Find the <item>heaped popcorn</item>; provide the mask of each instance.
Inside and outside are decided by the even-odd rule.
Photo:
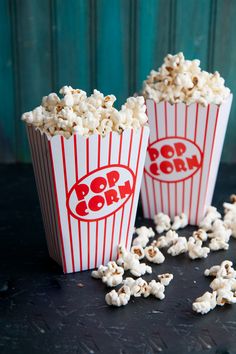
[[[22,115],[22,120],[28,124],[32,125],[48,136],[61,135],[68,138],[74,134],[88,136],[94,134],[99,134],[103,136],[112,131],[121,133],[126,129],[137,129],[146,124],[147,120],[145,102],[142,96],[128,98],[125,104],[122,106],[120,111],[116,110],[113,106],[116,99],[114,95],[105,96],[100,92],[95,89],[91,96],[87,97],[87,93],[79,89],[74,89],[70,86],[63,86],[59,93],[64,97],[59,98],[56,93],[51,93],[47,96],[43,97],[41,105],[33,110]]]
[[[186,214],[182,213],[181,214],[174,217],[174,219],[173,223],[171,227],[172,230],[176,230],[184,228],[188,225],[188,219]]]
[[[182,102],[189,104],[197,102],[206,107],[208,103],[213,103],[219,105],[223,103],[230,95],[230,91],[224,84],[224,80],[217,71],[213,74],[201,70],[199,60],[185,60],[183,53],[181,52],[175,55],[171,55],[169,54],[165,57],[163,65],[156,71],[152,70],[146,80],[144,81],[142,93],[145,98],[150,98],[157,102],[166,101],[172,104]]]
[[[170,247],[178,238],[178,234],[174,231],[173,230],[169,230],[166,234],[165,236],[160,236],[157,240],[153,241],[152,245],[157,247],[160,248]]]
[[[163,213],[158,213],[158,214],[154,216],[154,222],[156,225],[156,230],[159,234],[164,232],[165,231],[169,230],[171,226],[171,221],[169,216]]]

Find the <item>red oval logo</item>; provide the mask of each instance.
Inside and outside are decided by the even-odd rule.
[[[202,152],[198,146],[192,141],[188,139],[179,137],[170,137],[166,138],[163,138],[156,141],[149,145],[147,151],[147,155],[145,165],[145,170],[152,178],[162,182],[170,183],[173,182],[177,182],[185,180],[193,176],[199,169],[202,165]]]
[[[83,177],[73,186],[68,194],[67,201],[67,209],[74,218],[85,221],[96,221],[102,219],[111,215],[121,208],[126,203],[133,193],[135,177],[133,171],[127,166],[115,164],[113,165],[105,166],[92,171]]]

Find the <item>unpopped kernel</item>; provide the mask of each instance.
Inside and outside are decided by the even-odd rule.
[[[41,105],[37,107],[33,110],[22,115],[22,120],[40,130],[41,133],[45,133],[48,136],[63,135],[66,139],[75,134],[89,136],[93,134],[99,134],[103,136],[112,131],[121,133],[126,129],[137,129],[145,125],[147,121],[146,108],[144,100],[142,96],[128,98],[126,102],[119,111],[112,106],[117,98],[113,95],[104,96],[99,90],[94,90],[92,95],[87,97],[87,93],[79,89],[74,89],[70,86],[63,86],[59,93],[64,97],[60,98],[56,93],[51,93],[47,96],[43,97]]]
[[[219,105],[223,103],[230,95],[230,90],[224,84],[224,80],[217,71],[212,74],[200,69],[200,60],[185,60],[183,53],[180,53],[173,55],[168,54],[164,59],[163,65],[156,71],[152,70],[146,80],[144,81],[142,93],[145,98],[150,98],[157,102],[166,101],[172,104],[180,102],[188,104],[197,102],[206,107],[208,103],[213,103]]]

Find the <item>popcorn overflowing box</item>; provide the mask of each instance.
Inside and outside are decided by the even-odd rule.
[[[84,116],[80,128],[87,129],[85,134],[75,134],[73,130],[76,125],[72,123],[72,127],[55,134],[58,127],[57,114],[53,124],[46,125],[55,128],[50,135],[45,129],[45,111],[43,117],[43,123],[35,129],[35,118],[23,115],[23,119],[27,122],[27,129],[36,181],[48,247],[50,256],[63,267],[63,271],[67,273],[94,268],[101,264],[106,264],[109,260],[117,258],[117,247],[119,243],[123,243],[129,248],[131,243],[140,188],[149,134],[149,129],[142,121],[139,126],[129,118],[129,124],[122,119],[122,133],[120,133],[112,126],[102,134],[87,126]],[[143,98],[138,98],[139,104],[136,98],[126,100],[145,113],[145,107]],[[121,113],[113,108],[106,109],[97,107],[96,114],[99,109],[103,113],[116,114],[116,119]],[[93,95],[101,98],[101,107],[106,97],[96,91]],[[96,129],[100,128],[102,122],[101,117]],[[125,109],[122,105],[122,115],[125,116]],[[85,104],[89,98],[85,98],[81,101]],[[60,105],[56,102],[55,107]],[[70,91],[73,97],[72,88]],[[92,107],[88,106],[91,112]]]
[[[232,94],[224,85],[224,81],[218,73],[212,74],[201,71],[198,60],[190,61],[185,60],[182,53],[173,56],[169,55],[165,58],[165,62],[158,72],[152,72],[144,84],[144,96],[146,96],[147,113],[150,127],[150,135],[141,190],[142,201],[144,216],[150,218],[162,211],[173,219],[175,215],[186,214],[190,224],[197,225],[203,217],[207,208],[211,203],[221,155],[232,99]]]

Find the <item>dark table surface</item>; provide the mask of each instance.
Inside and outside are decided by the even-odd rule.
[[[192,301],[209,289],[210,280],[203,275],[204,269],[225,259],[235,261],[236,247],[236,240],[231,240],[229,250],[212,253],[207,259],[191,261],[186,255],[172,257],[168,255],[164,264],[153,266],[153,274],[144,278],[151,279],[164,272],[172,272],[175,278],[166,290],[166,298],[162,301],[152,298],[133,298],[128,305],[122,308],[113,308],[106,305],[104,299],[107,290],[102,282],[91,278],[91,271],[67,275],[63,275],[60,268],[48,257],[34,179],[31,165],[0,165],[0,186],[1,190],[0,209],[0,353],[72,353],[107,353],[111,354],[142,353],[187,353],[191,352],[204,353],[236,353],[236,305],[220,307],[204,316],[192,312],[191,307]],[[236,165],[221,165],[214,197],[214,205],[221,207],[223,201],[227,200],[230,194],[236,191]],[[140,209],[138,210],[137,225],[152,225],[152,221],[142,219]],[[189,226],[179,234],[189,236],[194,228]]]

